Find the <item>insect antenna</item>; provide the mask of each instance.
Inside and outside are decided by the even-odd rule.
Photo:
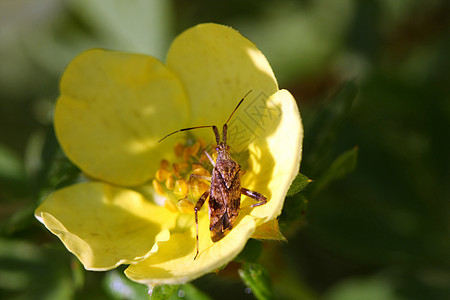
[[[158,141],[158,143],[162,141],[168,137],[176,133],[180,132],[185,131],[202,128],[213,128],[214,134],[215,132],[217,144],[219,144],[220,140],[218,131],[215,125],[203,125],[205,126],[200,126],[185,128],[180,129],[170,133],[165,136]],[[227,124],[238,108],[239,107],[246,97],[252,90],[249,90],[240,101],[235,108],[225,123],[223,127],[223,141],[226,143],[227,128]]]
[[[225,123],[226,124],[228,123],[231,118],[234,114],[235,112],[244,100],[252,90],[249,90],[243,97],[237,105]]]
[[[214,126],[215,125],[207,125],[203,126],[200,126],[185,128],[180,129],[170,133],[165,136],[158,141],[159,142],[163,141],[163,140],[172,135],[179,132],[186,131],[194,129],[203,128],[210,128]]]
[[[227,124],[230,120],[238,108],[247,96],[252,90],[249,90],[243,97],[237,105],[227,120],[223,126],[223,132],[222,130],[223,136],[223,140],[226,145],[227,142],[227,131],[228,127]]]

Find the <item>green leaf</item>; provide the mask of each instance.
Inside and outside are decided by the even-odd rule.
[[[281,214],[279,220],[280,228],[284,236],[288,238],[293,235],[304,222],[307,210],[308,202],[307,198],[301,193],[297,193],[296,195],[287,197]]]
[[[244,263],[241,268],[238,272],[241,278],[245,284],[249,287],[256,298],[260,300],[274,299],[271,281],[268,273],[266,269],[262,266],[258,264],[254,263]]]
[[[34,211],[36,208],[35,203],[31,204],[27,203],[22,207],[13,212],[12,214],[3,220],[0,225],[0,234],[5,235],[11,235],[21,230],[26,230],[26,228],[35,222],[34,215]]]
[[[299,173],[293,181],[287,193],[287,196],[291,196],[304,190],[309,184],[309,183],[313,181],[306,176],[300,173]]]
[[[83,266],[79,260],[74,256],[72,256],[71,259],[71,268],[73,281],[74,287],[76,290],[80,289],[84,286],[85,282],[85,270]]]
[[[358,147],[354,147],[354,148],[343,153],[337,158],[334,161],[330,166],[324,173],[316,182],[314,186],[314,194],[322,190],[332,182],[342,178],[352,171],[354,171],[357,165]]]
[[[210,300],[211,298],[192,284],[185,284],[180,288],[178,297],[188,300]]]
[[[309,118],[305,118],[305,136],[303,153],[310,153],[304,159],[302,163],[303,169],[307,169],[310,176],[317,179],[322,172],[327,168],[333,159],[333,151],[340,136],[342,127],[348,116],[358,92],[358,87],[355,81],[348,81],[341,85],[338,91],[327,101],[322,104],[315,113],[308,114]]]
[[[173,296],[176,297],[180,288],[180,285],[173,285],[163,284],[161,285],[157,285],[153,287],[150,292],[150,299],[153,300],[164,300],[169,299]]]
[[[94,32],[96,32],[104,43],[101,47],[111,47],[118,50],[139,53],[146,53],[164,59],[166,49],[170,42],[171,34],[170,20],[172,11],[169,1],[159,0],[148,1],[146,0],[135,0],[131,6],[127,1],[116,0],[110,1],[106,5],[100,1],[81,0],[68,2],[74,11],[78,13],[79,17],[90,26],[92,26]]]
[[[50,193],[57,189],[73,184],[82,180],[82,175],[80,170],[69,160],[65,156],[58,143],[53,127],[48,127],[45,132],[37,132],[33,134],[27,147],[27,159],[26,167],[30,174],[30,180],[33,190],[33,195],[37,195],[40,202]]]
[[[117,270],[112,270],[107,273],[104,280],[104,285],[108,293],[112,298],[117,299],[132,299],[141,300],[148,299],[148,290],[147,286],[134,282],[129,279],[121,272]]]
[[[261,254],[263,249],[262,244],[262,242],[254,239],[249,239],[246,244],[244,248],[241,252],[234,260],[238,262],[254,262],[258,260]]]
[[[8,179],[12,180],[23,181],[25,175],[24,172],[24,168],[23,163],[19,155],[8,148],[4,145],[0,143],[0,179]]]
[[[6,198],[13,198],[11,199],[22,197],[27,194],[28,190],[26,183],[25,168],[22,160],[19,154],[10,149],[6,146],[0,143],[0,189],[2,192],[2,196]]]
[[[396,295],[395,287],[392,281],[390,282],[387,278],[379,276],[373,276],[375,277],[363,278],[358,277],[342,280],[331,289],[326,295],[324,299],[329,300],[356,300],[360,299],[371,300],[383,299],[388,300],[401,299],[397,293]]]
[[[71,278],[70,261],[70,256],[65,252],[54,249],[40,247],[27,241],[7,239],[0,238],[0,299],[7,299],[72,299],[74,295],[74,285]]]

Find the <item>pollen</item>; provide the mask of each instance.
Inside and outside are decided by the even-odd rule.
[[[207,158],[204,158],[203,149],[205,149],[205,143],[200,138],[194,142],[190,140],[188,144],[177,143],[174,147],[175,161],[162,160],[152,182],[153,187],[156,192],[166,198],[164,205],[169,211],[178,211],[182,213],[193,213],[195,204],[204,192],[209,189],[209,182],[204,178],[211,178],[211,172],[206,168],[210,168],[210,164]]]

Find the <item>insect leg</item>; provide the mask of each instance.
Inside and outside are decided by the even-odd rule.
[[[200,179],[208,181],[211,181],[211,177],[207,176],[205,176],[197,174],[191,174],[190,177],[189,181],[192,178]]]
[[[211,177],[198,174],[191,174],[188,180],[188,194],[191,189],[191,182],[193,178],[209,181],[211,181]],[[187,193],[184,199],[186,199],[188,195]]]
[[[197,202],[194,209],[195,214],[196,232],[196,254],[194,258],[194,260],[196,259],[199,254],[199,243],[198,224],[198,212],[201,208],[208,197],[210,193],[210,191],[208,190],[206,191],[205,191]]]
[[[250,206],[253,207],[254,207],[262,205],[266,203],[267,203],[267,198],[263,195],[259,193],[245,188],[241,188],[241,193],[258,201],[259,202],[252,205]]]
[[[205,148],[203,151],[204,153],[207,157],[213,166],[215,167],[215,165],[216,165],[214,160],[211,156],[206,150]]]
[[[191,174],[187,182],[188,184],[188,186],[186,194],[183,198],[178,200],[179,201],[186,200],[188,198],[189,192],[190,190],[191,192],[191,182],[193,178],[200,179],[208,181],[211,181],[211,177],[205,176],[198,174]]]

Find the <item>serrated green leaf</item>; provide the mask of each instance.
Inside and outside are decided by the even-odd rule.
[[[181,285],[173,285],[163,284],[161,285],[157,285],[152,288],[150,292],[150,299],[153,300],[165,300],[169,299],[173,296],[177,297],[180,286]]]
[[[343,153],[337,158],[333,162],[330,166],[319,179],[314,186],[314,194],[322,190],[332,182],[342,178],[352,171],[354,171],[357,165],[358,147],[354,147],[354,148]]]
[[[256,227],[255,232],[253,233],[251,237],[252,239],[263,240],[267,240],[286,241],[286,239],[281,232],[279,226],[278,219],[274,219],[260,225]]]
[[[274,299],[274,296],[271,281],[268,273],[266,269],[262,266],[258,264],[254,263],[244,263],[241,268],[238,272],[240,276],[243,281],[251,290],[254,295],[257,299],[262,300]]]
[[[309,184],[309,183],[313,181],[311,180],[306,176],[300,173],[299,173],[293,181],[287,193],[287,196],[291,196],[304,190]]]

